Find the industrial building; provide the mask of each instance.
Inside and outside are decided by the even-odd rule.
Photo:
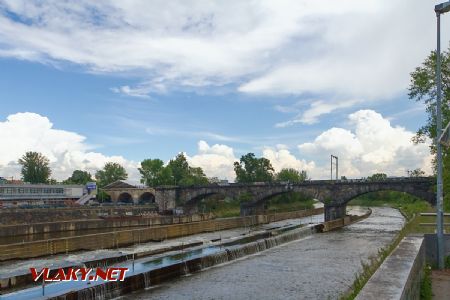
[[[0,183],[0,207],[19,207],[23,206],[56,205],[64,205],[72,204],[88,193],[84,185],[64,185],[58,184],[54,185],[42,184],[26,184],[28,183],[18,184]]]

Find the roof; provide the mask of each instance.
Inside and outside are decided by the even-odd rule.
[[[117,181],[116,181],[103,187],[103,189],[123,189],[132,188],[136,188],[136,187],[123,181],[119,180]]]

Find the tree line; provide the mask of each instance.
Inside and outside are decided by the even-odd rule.
[[[144,159],[140,164],[138,170],[141,176],[141,183],[150,186],[172,185],[181,186],[201,185],[219,182],[218,178],[208,178],[201,167],[196,167],[190,166],[184,154],[180,153],[166,164],[160,159]],[[286,181],[297,183],[308,179],[307,171],[302,170],[297,170],[293,168],[284,168],[280,172],[276,173],[269,159],[256,157],[254,153],[248,153],[234,163],[234,169],[236,176],[235,181],[239,183]],[[39,152],[28,151],[18,161],[21,166],[21,175],[24,182],[36,184],[41,183],[48,183],[53,184],[58,182],[51,177],[52,173],[50,166],[49,159]],[[97,186],[101,188],[109,184],[119,180],[126,180],[128,175],[124,167],[118,163],[112,162],[107,162],[102,169],[97,171],[93,177],[89,172],[82,170],[74,170],[71,176],[61,182],[64,184],[79,184],[84,185],[89,182],[97,181]]]

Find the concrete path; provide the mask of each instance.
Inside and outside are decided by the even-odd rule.
[[[431,277],[432,281],[432,288],[433,298],[431,299],[440,300],[446,300],[450,299],[450,269],[445,269],[447,270],[433,270],[432,273]]]

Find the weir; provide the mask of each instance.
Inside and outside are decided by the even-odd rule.
[[[159,241],[171,238],[190,235],[205,232],[211,232],[221,230],[258,225],[282,220],[303,217],[323,213],[323,208],[319,208],[310,210],[250,216],[211,220],[181,224],[168,225],[103,233],[38,241],[19,243],[4,245],[0,245],[0,261],[18,258],[22,259],[62,253],[68,253],[73,251],[82,250],[110,249],[151,241]]]

